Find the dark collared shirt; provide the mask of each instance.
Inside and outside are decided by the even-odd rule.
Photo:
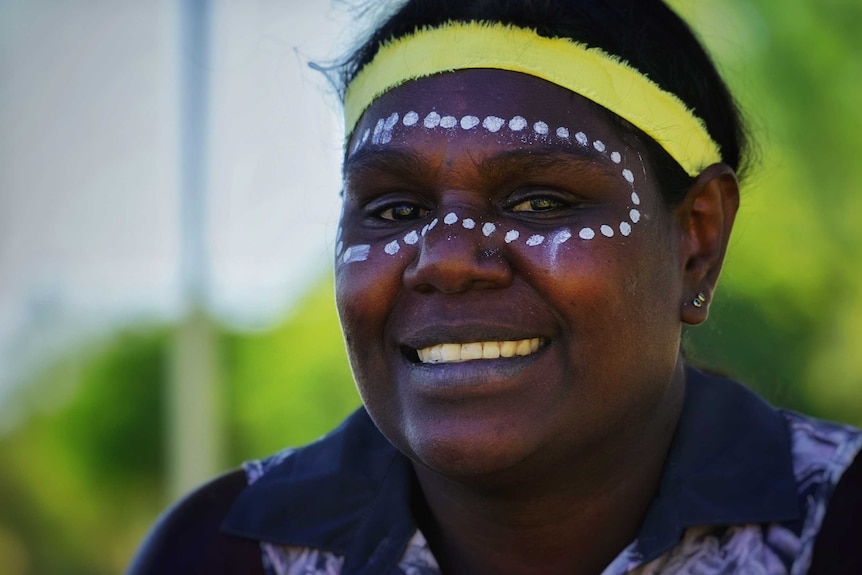
[[[603,575],[672,573],[676,574],[763,573],[771,575],[806,572],[828,502],[840,478],[862,447],[862,433],[857,429],[816,420],[770,407],[754,394],[736,383],[689,369],[684,407],[657,492],[636,539],[604,570]],[[245,467],[250,485],[238,496],[221,528],[226,533],[260,541],[265,571],[270,574],[340,575],[375,574],[435,575],[440,570],[411,514],[412,471],[409,462],[381,435],[362,408],[329,435],[305,448],[286,450],[268,459],[248,463]]]

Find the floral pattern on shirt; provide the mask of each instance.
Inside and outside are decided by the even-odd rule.
[[[801,575],[807,572],[811,562],[814,542],[823,520],[829,500],[842,474],[851,464],[862,447],[862,432],[854,428],[807,418],[791,412],[782,411],[790,432],[793,466],[798,492],[803,508],[803,525],[800,533],[796,533],[783,524],[749,525],[722,527],[694,527],[686,530],[680,543],[670,551],[647,564],[614,570],[606,569],[603,575]]]
[[[688,528],[677,545],[661,556],[644,564],[635,541],[620,553],[603,571],[602,575],[800,575],[807,573],[816,536],[821,526],[829,500],[841,476],[862,449],[862,431],[846,426],[815,420],[790,412],[782,412],[790,431],[794,474],[803,511],[802,529],[798,534],[782,523],[695,527]],[[345,558],[321,550],[284,546],[261,542],[266,575],[341,575]],[[398,567],[403,575],[440,575],[439,567],[422,533],[417,531],[409,543]],[[292,454],[296,450],[286,450],[268,459],[245,464],[248,480],[252,483]]]

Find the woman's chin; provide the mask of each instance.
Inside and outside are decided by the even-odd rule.
[[[520,437],[513,437],[505,433],[477,433],[476,430],[459,432],[454,425],[434,433],[420,432],[408,438],[408,454],[414,462],[440,475],[453,479],[475,479],[500,475],[508,475],[533,454],[531,448]]]

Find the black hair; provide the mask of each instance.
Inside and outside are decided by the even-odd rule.
[[[383,42],[410,34],[421,27],[434,27],[449,21],[499,23],[534,29],[540,35],[547,37],[564,37],[619,57],[648,77],[665,90],[676,95],[705,123],[708,131],[720,148],[722,160],[741,176],[748,163],[748,140],[743,119],[737,105],[711,59],[686,23],[661,0],[408,0],[404,5],[375,29],[364,43],[344,60],[339,67],[341,96],[360,70],[373,59]],[[609,114],[623,136],[633,138],[646,149],[660,182],[665,202],[671,206],[677,205],[694,180],[654,140],[614,114]]]

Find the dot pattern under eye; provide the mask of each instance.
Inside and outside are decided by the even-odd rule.
[[[440,130],[448,132],[483,130],[488,133],[496,134],[507,131],[520,138],[531,134],[535,139],[547,140],[552,138],[585,148],[590,146],[597,152],[608,157],[612,163],[621,166],[620,174],[632,188],[627,218],[619,222],[602,224],[594,228],[588,227],[577,229],[562,228],[555,233],[550,241],[541,234],[531,234],[524,238],[518,229],[500,229],[496,222],[478,222],[468,217],[464,218],[453,212],[446,214],[441,221],[445,227],[460,224],[466,230],[474,230],[489,238],[501,232],[507,244],[522,242],[528,247],[535,248],[549,243],[560,245],[575,237],[583,241],[592,241],[599,237],[612,238],[618,234],[627,238],[633,233],[634,227],[642,220],[641,200],[635,188],[636,178],[630,169],[623,167],[623,153],[610,149],[602,140],[592,140],[582,131],[573,132],[568,126],[559,126],[553,129],[548,123],[538,120],[530,124],[525,117],[517,115],[508,119],[490,115],[483,118],[472,115],[457,117],[432,111],[424,115],[416,111],[410,111],[402,116],[396,112],[378,120],[374,125],[355,138],[353,153],[369,143],[373,145],[385,145],[392,141],[394,131],[400,126],[409,129]],[[441,222],[438,217],[419,229],[412,230],[399,239],[387,243],[383,248],[385,255],[394,256],[400,253],[402,245],[413,246]],[[336,253],[337,263],[343,264],[366,260],[370,256],[371,245],[358,245],[349,247],[345,250],[340,238],[340,228]]]

